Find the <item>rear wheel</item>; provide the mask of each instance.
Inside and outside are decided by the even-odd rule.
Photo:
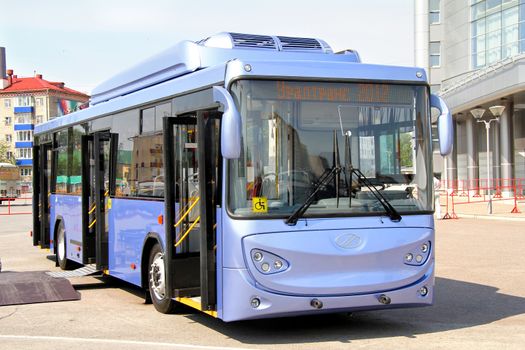
[[[148,270],[149,292],[152,302],[157,311],[167,314],[168,313],[176,312],[177,302],[167,297],[166,288],[166,277],[164,261],[164,253],[159,244],[155,244],[150,251]]]
[[[62,270],[66,270],[71,267],[71,263],[67,259],[66,234],[64,226],[61,220],[58,225],[56,238],[55,243],[56,241],[56,259],[59,266]]]

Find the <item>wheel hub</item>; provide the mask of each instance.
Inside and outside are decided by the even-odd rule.
[[[150,287],[154,294],[157,299],[162,300],[165,296],[165,277],[164,268],[163,253],[157,253],[154,258],[150,267]]]

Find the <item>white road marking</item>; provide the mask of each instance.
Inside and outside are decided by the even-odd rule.
[[[109,339],[87,338],[64,337],[46,336],[37,336],[15,335],[0,335],[0,339],[23,340],[48,341],[69,341],[74,342],[99,343],[131,345],[157,346],[162,347],[186,349],[197,349],[220,350],[248,350],[248,348],[241,348],[217,346],[193,345],[189,344],[169,343],[142,341],[125,340]]]

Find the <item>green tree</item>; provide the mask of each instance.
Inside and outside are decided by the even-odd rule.
[[[0,163],[6,163],[15,164],[15,161],[14,157],[11,157],[11,159],[8,159],[7,156],[9,150],[10,152],[10,146],[7,142],[3,141],[0,141]]]
[[[412,134],[410,133],[402,133],[400,139],[400,145],[401,151],[400,149],[401,166],[404,167],[412,167],[413,165],[413,155],[412,138]]]

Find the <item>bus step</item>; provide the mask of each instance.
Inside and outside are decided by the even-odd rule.
[[[200,287],[195,287],[191,288],[185,288],[175,289],[174,292],[174,296],[177,297],[192,297],[199,296],[201,291]]]
[[[201,305],[201,297],[199,296],[198,296],[190,298],[188,297],[176,297],[173,299],[181,303],[190,307],[198,310],[212,316],[216,318],[218,317],[217,311],[215,310],[202,310]]]
[[[96,269],[96,265],[94,264],[90,264],[74,270],[68,271],[46,272],[47,275],[57,278],[68,278],[79,277],[88,276],[99,272],[101,272]]]

